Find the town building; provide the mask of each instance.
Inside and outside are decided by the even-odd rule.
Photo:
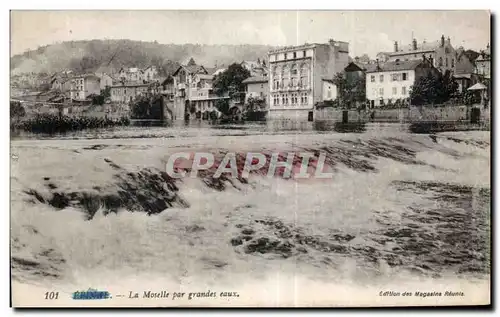
[[[113,86],[113,79],[109,74],[105,73],[97,74],[97,75],[100,79],[100,89],[103,90],[109,87]]]
[[[322,99],[324,101],[332,101],[338,98],[337,97],[338,92],[337,87],[334,83],[333,79],[329,78],[323,78],[322,81],[322,90],[323,94]]]
[[[258,59],[257,61],[243,61],[240,65],[249,71],[251,76],[253,77],[262,76],[267,76],[268,72],[268,70],[265,61],[263,60]]]
[[[433,65],[433,60],[424,56],[419,60],[402,60],[394,61],[372,65],[366,70],[366,97],[369,101],[370,108],[383,106],[389,103],[394,103],[398,100],[403,101],[407,100],[410,96],[410,89],[418,78],[426,75],[430,72],[440,72]]]
[[[172,111],[172,118],[175,120],[181,120],[189,118],[199,118],[197,119],[207,118],[211,112],[218,112],[215,105],[218,100],[225,97],[220,97],[214,94],[213,89],[213,82],[214,76],[209,74],[206,68],[196,64],[191,57],[188,65],[181,65],[171,76],[162,82],[164,99],[167,103],[167,107]]]
[[[143,83],[144,77],[144,72],[142,69],[134,67],[135,68],[131,68],[125,69],[127,68],[121,68],[118,73],[118,79],[125,82],[138,82]]]
[[[245,102],[246,104],[249,98],[257,98],[261,99],[265,101],[266,105],[269,105],[269,89],[268,78],[265,76],[260,76],[256,77],[250,77],[244,80],[242,83],[245,84]]]
[[[491,63],[491,56],[490,45],[488,44],[486,49],[481,51],[475,62],[477,70],[477,74],[483,77],[483,78],[490,79]]]
[[[136,99],[137,97],[159,92],[160,90],[156,82],[150,83],[134,83],[130,82],[128,83],[121,83],[114,85],[110,87],[110,98],[112,102],[121,103],[129,103]]]
[[[71,78],[67,77],[63,75],[56,75],[52,77],[51,84],[51,90],[59,92],[63,94],[67,97],[69,98],[70,97],[71,83]]]
[[[387,62],[390,58],[391,53],[389,52],[379,52],[376,56],[376,60],[378,60],[380,62]]]
[[[394,51],[390,53],[388,61],[392,62],[395,61],[402,61],[419,60],[423,54],[433,59],[434,66],[443,73],[447,70],[454,72],[456,61],[456,54],[455,50],[451,44],[450,38],[445,39],[444,34],[439,41],[429,42],[424,41],[420,43],[415,39],[413,39],[412,44],[404,46],[400,46],[397,41],[394,44]]]
[[[269,83],[270,99],[270,106],[269,119],[276,119],[306,120],[313,121],[314,104],[323,101],[324,91],[323,78],[333,79],[334,75],[342,71],[349,64],[349,43],[331,40],[325,44],[308,44],[277,49],[269,52],[268,56],[270,73]]]
[[[475,60],[479,54],[475,52],[470,50],[466,51],[463,47],[459,47],[456,51],[456,60],[455,69],[453,77],[458,84],[458,92],[463,93],[470,87],[478,82],[478,76],[476,72]]]
[[[73,77],[71,79],[70,98],[73,100],[84,100],[90,95],[96,95],[100,94],[100,79],[98,76],[91,74],[82,75]]]
[[[350,62],[344,69],[345,74],[348,80],[354,79],[365,78],[365,74],[367,67],[370,67],[369,64],[364,64],[357,62]]]
[[[159,74],[158,70],[156,66],[149,66],[143,70],[143,80],[147,81],[145,82],[150,82],[158,79],[159,78]]]

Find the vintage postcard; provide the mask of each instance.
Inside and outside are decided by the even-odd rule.
[[[11,302],[14,307],[360,307],[490,305],[491,244],[490,137],[491,84],[490,11],[164,11],[11,11],[10,66],[10,236]]]

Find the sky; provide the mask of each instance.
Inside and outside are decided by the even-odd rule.
[[[179,44],[189,43],[210,44],[264,44],[280,46],[285,45],[298,45],[306,43],[324,43],[331,39],[348,42],[351,57],[367,54],[373,58],[380,51],[392,51],[394,40],[404,45],[411,43],[412,35],[419,42],[425,40],[429,42],[440,39],[442,34],[451,39],[451,44],[456,48],[460,46],[476,50],[484,49],[490,41],[490,13],[486,11],[157,11],[11,11],[11,56],[41,46],[64,41],[99,39],[126,39]]]

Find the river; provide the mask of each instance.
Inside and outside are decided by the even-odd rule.
[[[374,124],[318,128],[311,124],[285,129],[265,125],[183,126],[148,128],[131,127],[112,130],[88,131],[54,137],[14,136],[11,146],[11,221],[12,278],[19,287],[29,285],[45,288],[55,285],[70,292],[80,288],[129,289],[140,281],[142,290],[160,285],[178,291],[217,289],[238,290],[239,294],[254,303],[289,306],[311,303],[311,289],[324,295],[314,303],[362,303],[344,293],[395,289],[403,285],[432,288],[470,289],[474,286],[489,293],[490,258],[490,131],[463,131],[413,134],[405,124]],[[300,180],[252,175],[248,181],[208,181],[202,177],[174,181],[164,177],[165,162],[172,152],[199,150],[215,153],[258,151],[319,151],[327,153],[327,163],[333,170],[333,178]]]

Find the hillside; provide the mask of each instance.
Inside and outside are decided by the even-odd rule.
[[[105,71],[106,72],[117,71],[122,67],[145,67],[152,64],[160,67],[166,72],[172,71],[179,63],[185,63],[191,56],[198,63],[212,68],[216,65],[227,64],[266,57],[269,50],[274,47],[265,45],[211,45],[189,44],[160,44],[156,42],[147,42],[127,40],[92,40],[88,41],[76,41],[53,44],[20,54],[11,57],[11,75],[28,72],[44,73],[50,73],[66,69],[81,72]]]

